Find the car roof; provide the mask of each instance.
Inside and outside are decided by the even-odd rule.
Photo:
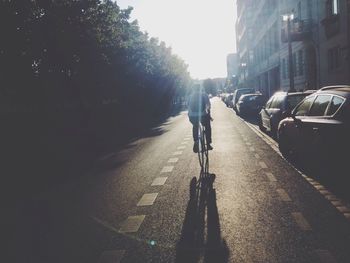
[[[342,85],[338,85],[340,86],[328,86],[321,89],[316,92],[316,94],[326,94],[335,95],[339,95],[348,99],[350,99],[350,86]]]
[[[255,96],[262,96],[264,95],[257,93],[253,93],[255,94],[245,94],[240,97],[243,98],[241,97]]]
[[[273,96],[282,96],[280,95],[287,96],[287,95],[290,96],[307,95],[309,95],[317,91],[318,90],[305,90],[307,91],[293,92],[279,91],[274,93]]]

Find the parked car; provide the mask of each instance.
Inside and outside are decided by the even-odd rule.
[[[242,95],[255,93],[255,89],[251,88],[241,88],[243,89],[238,89],[234,91],[232,101],[232,107],[234,110],[238,110],[236,108],[236,105],[239,99]]]
[[[236,106],[237,110],[237,114],[244,116],[247,115],[251,115],[256,116],[260,111],[265,102],[264,100],[264,96],[261,94],[247,94],[241,96]]]
[[[277,133],[277,129],[280,121],[289,115],[296,105],[300,102],[307,96],[316,91],[311,89],[310,91],[289,93],[287,92],[277,92],[268,100],[266,104],[262,109],[259,114],[260,115],[258,121],[260,130],[265,131],[271,132],[272,136],[276,137]]]
[[[300,154],[308,159],[315,160],[319,164],[333,160],[342,160],[342,163],[348,163],[348,154],[350,146],[350,86],[333,86],[331,87],[326,87],[305,98],[292,112],[290,116],[281,121],[278,128],[279,146],[281,152],[284,156],[289,157],[296,156]]]
[[[232,106],[232,102],[233,94],[231,93],[230,95],[229,93],[225,99],[225,103],[227,107],[231,108]]]

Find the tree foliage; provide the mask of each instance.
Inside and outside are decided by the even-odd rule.
[[[21,106],[37,110],[89,109],[108,104],[116,104],[120,110],[124,107],[134,107],[138,114],[156,114],[169,108],[173,97],[184,94],[190,80],[185,62],[173,54],[171,49],[161,42],[140,31],[137,21],[130,22],[131,7],[125,10],[120,9],[116,2],[109,0],[0,0],[0,26],[2,37],[0,44],[0,101],[9,107]]]

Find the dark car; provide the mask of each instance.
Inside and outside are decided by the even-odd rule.
[[[237,110],[236,105],[238,101],[242,95],[255,93],[255,89],[249,88],[241,88],[243,89],[238,89],[234,91],[232,101],[232,108],[235,110]]]
[[[276,137],[277,133],[277,129],[280,121],[290,114],[296,105],[300,102],[307,96],[316,91],[311,89],[310,91],[289,93],[287,92],[276,92],[267,102],[260,112],[259,121],[259,126],[260,130],[265,131],[271,132],[272,135]]]
[[[290,116],[281,121],[278,128],[279,146],[281,152],[285,157],[298,156],[300,154],[306,158],[315,160],[320,164],[329,160],[343,160],[343,163],[347,162],[350,143],[350,86],[341,86],[333,87],[326,87],[307,97],[294,109]]]
[[[260,111],[265,102],[264,97],[262,94],[247,94],[241,96],[236,106],[237,110],[237,114],[244,116],[245,115],[257,115]]]

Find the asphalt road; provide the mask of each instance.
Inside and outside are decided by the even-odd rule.
[[[121,150],[109,154],[98,161],[94,169],[77,183],[65,186],[55,192],[43,194],[34,205],[19,214],[23,219],[15,228],[13,237],[9,242],[9,254],[12,262],[208,262],[350,262],[350,220],[346,218],[350,213],[346,205],[313,180],[303,176],[274,150],[275,145],[228,109],[218,98],[213,98],[212,103],[213,150],[210,154],[210,171],[213,184],[206,183],[200,193],[193,188],[194,177],[198,178],[200,171],[197,155],[192,152],[191,126],[185,112],[171,118],[165,123]]]

